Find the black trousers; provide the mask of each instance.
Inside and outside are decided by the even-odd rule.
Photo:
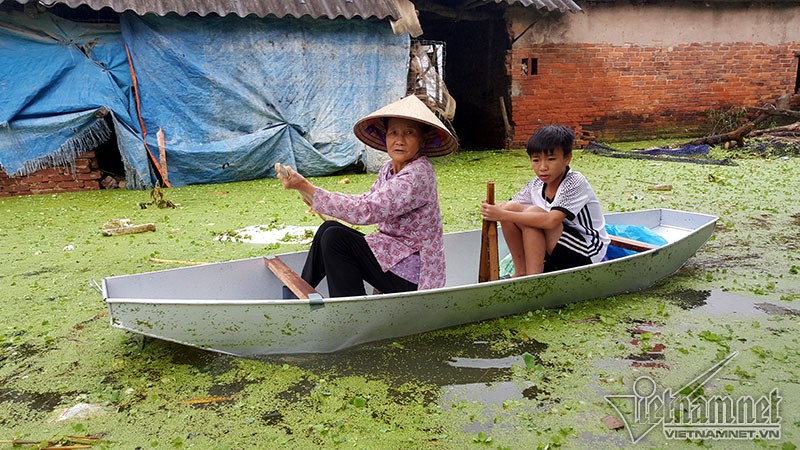
[[[316,287],[326,276],[330,297],[366,295],[363,282],[365,281],[383,293],[403,292],[417,290],[417,285],[406,280],[389,271],[384,273],[361,232],[335,221],[326,221],[318,229],[314,237],[301,275],[310,285]]]

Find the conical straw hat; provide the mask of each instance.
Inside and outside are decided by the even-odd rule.
[[[400,100],[390,104],[360,119],[354,126],[354,132],[357,138],[367,145],[381,151],[386,151],[385,137],[386,129],[385,118],[402,118],[416,121],[431,126],[431,131],[424,136],[425,142],[421,150],[424,155],[431,157],[442,156],[452,153],[458,149],[458,144],[455,138],[439,119],[435,115],[421,100],[414,95],[410,95]]]

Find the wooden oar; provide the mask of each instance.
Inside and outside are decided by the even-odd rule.
[[[497,280],[499,279],[499,267],[497,225],[496,221],[489,221],[484,219],[482,225],[479,268],[478,281],[483,282]],[[493,181],[487,181],[487,192],[486,201],[490,204],[494,205],[494,185]]]

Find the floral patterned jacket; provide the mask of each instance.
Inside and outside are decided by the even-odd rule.
[[[407,164],[399,173],[394,174],[391,160],[382,166],[377,179],[368,192],[360,195],[334,193],[317,187],[314,193],[312,210],[358,225],[377,224],[377,232],[370,234],[365,238],[384,272],[418,251],[420,258],[419,290],[436,288],[444,286],[446,277],[443,238],[443,228],[438,199],[437,183],[433,167],[426,157],[422,156]]]

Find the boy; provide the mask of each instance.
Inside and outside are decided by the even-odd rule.
[[[539,128],[529,140],[527,150],[536,176],[508,202],[490,206],[484,201],[481,206],[481,214],[485,220],[500,221],[505,240],[511,253],[515,269],[512,278],[570,268],[601,261],[604,256],[610,240],[605,230],[605,222],[598,198],[584,176],[570,169],[574,133],[570,128],[558,125],[549,125]]]

